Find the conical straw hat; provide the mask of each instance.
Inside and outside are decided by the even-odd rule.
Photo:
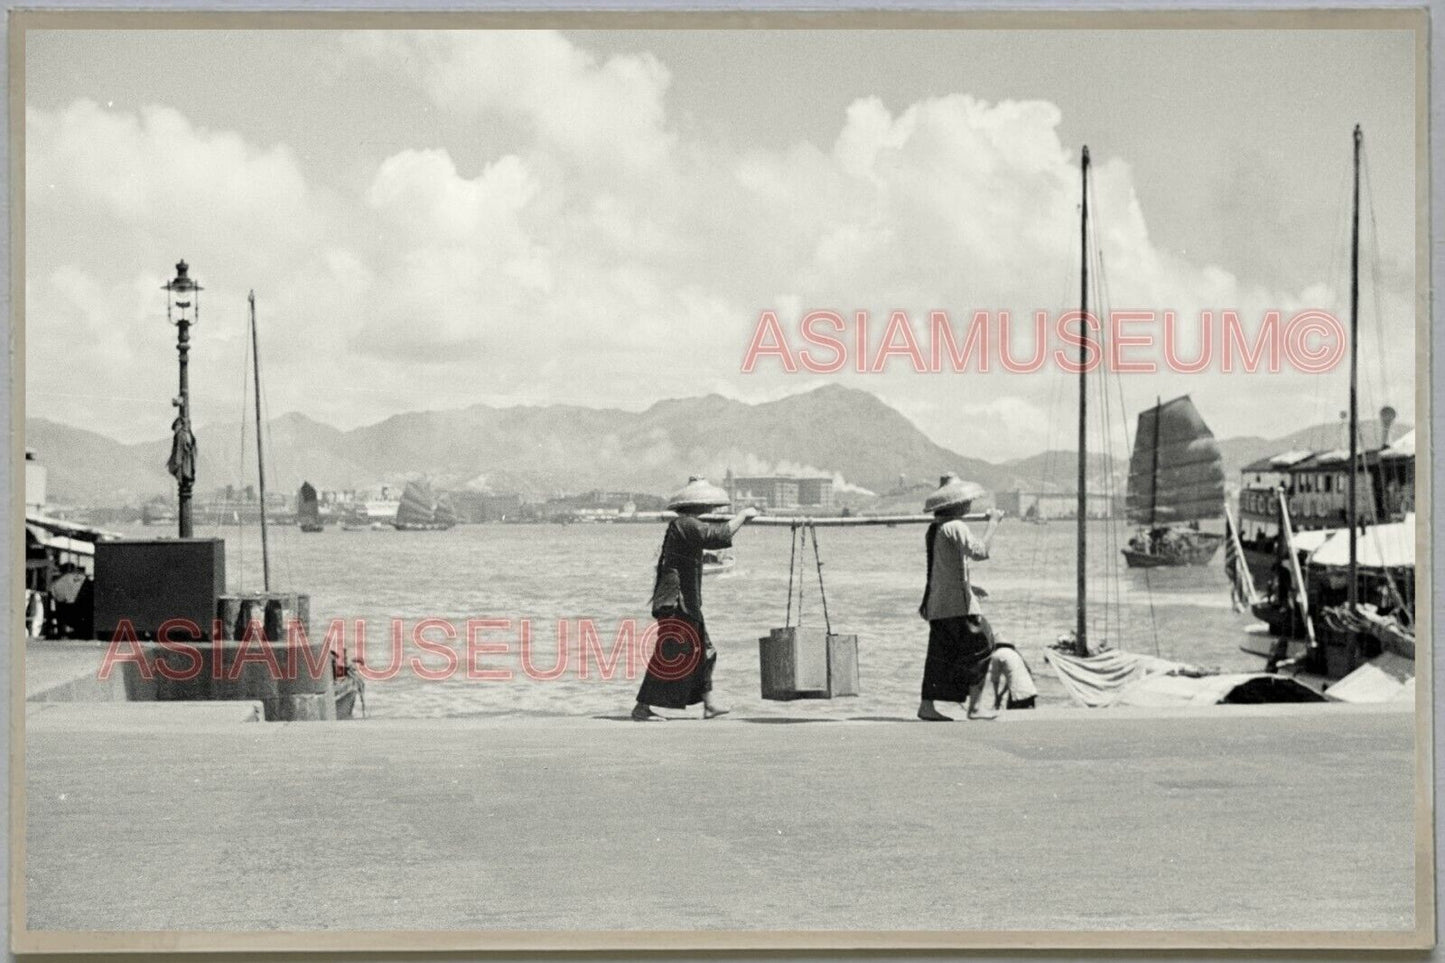
[[[687,484],[669,498],[668,509],[674,509],[687,506],[718,507],[728,505],[731,500],[729,495],[721,488],[710,483],[703,476],[691,476]]]
[[[924,511],[933,513],[976,500],[988,494],[982,486],[974,482],[963,481],[955,474],[951,472],[940,477],[940,486],[925,500]]]

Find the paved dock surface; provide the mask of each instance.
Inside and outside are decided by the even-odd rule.
[[[887,720],[796,723],[740,718],[641,725],[601,719],[505,719],[286,724],[236,723],[237,712],[202,714],[170,728],[124,724],[117,713],[78,705],[27,713],[26,916],[30,930],[731,929],[1410,929],[1413,925],[1412,716],[1408,711],[1336,706],[1231,708],[1174,714],[1045,711],[991,723],[928,724]]]

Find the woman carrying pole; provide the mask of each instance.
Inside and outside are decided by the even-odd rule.
[[[751,507],[723,522],[703,521],[699,516],[730,503],[727,492],[696,475],[669,500],[668,508],[678,513],[667,528],[657,565],[651,613],[659,622],[659,636],[630,718],[636,721],[660,721],[666,718],[653,711],[653,706],[681,710],[702,701],[706,720],[728,712],[713,700],[712,673],[716,657],[703,620],[701,594],[704,551],[730,548],[734,534],[758,513]]]
[[[952,721],[935,707],[937,701],[969,703],[969,718],[993,718],[978,707],[978,696],[986,676],[993,647],[992,631],[981,610],[979,593],[972,584],[970,563],[987,559],[1003,511],[991,511],[983,538],[975,538],[962,518],[985,492],[979,484],[963,481],[950,472],[940,479],[940,487],[927,498],[923,509],[935,516],[926,533],[927,581],[919,615],[930,623],[929,640],[917,717],[926,721]]]

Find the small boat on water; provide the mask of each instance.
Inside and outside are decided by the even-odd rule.
[[[341,530],[350,532],[365,531],[371,529],[371,524],[364,511],[353,508],[343,513],[340,523]]]
[[[736,564],[736,558],[730,550],[704,550],[703,555],[703,576],[720,574],[734,568]]]
[[[438,531],[453,528],[457,521],[455,512],[446,496],[437,496],[426,482],[412,481],[406,484],[392,526],[399,531]]]
[[[1140,413],[1130,463],[1126,504],[1129,521],[1141,529],[1121,552],[1130,568],[1150,568],[1208,564],[1224,540],[1223,534],[1199,530],[1199,520],[1220,518],[1224,511],[1224,476],[1220,452],[1213,436],[1187,394]]]
[[[297,520],[300,530],[305,533],[318,533],[323,531],[323,525],[320,516],[318,499],[316,489],[308,482],[303,482],[298,492],[297,501]]]

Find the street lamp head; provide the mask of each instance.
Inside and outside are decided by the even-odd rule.
[[[203,288],[188,275],[189,266],[183,258],[176,265],[176,276],[161,287],[169,293],[167,306],[168,318],[173,324],[192,323],[197,320],[199,293]]]

